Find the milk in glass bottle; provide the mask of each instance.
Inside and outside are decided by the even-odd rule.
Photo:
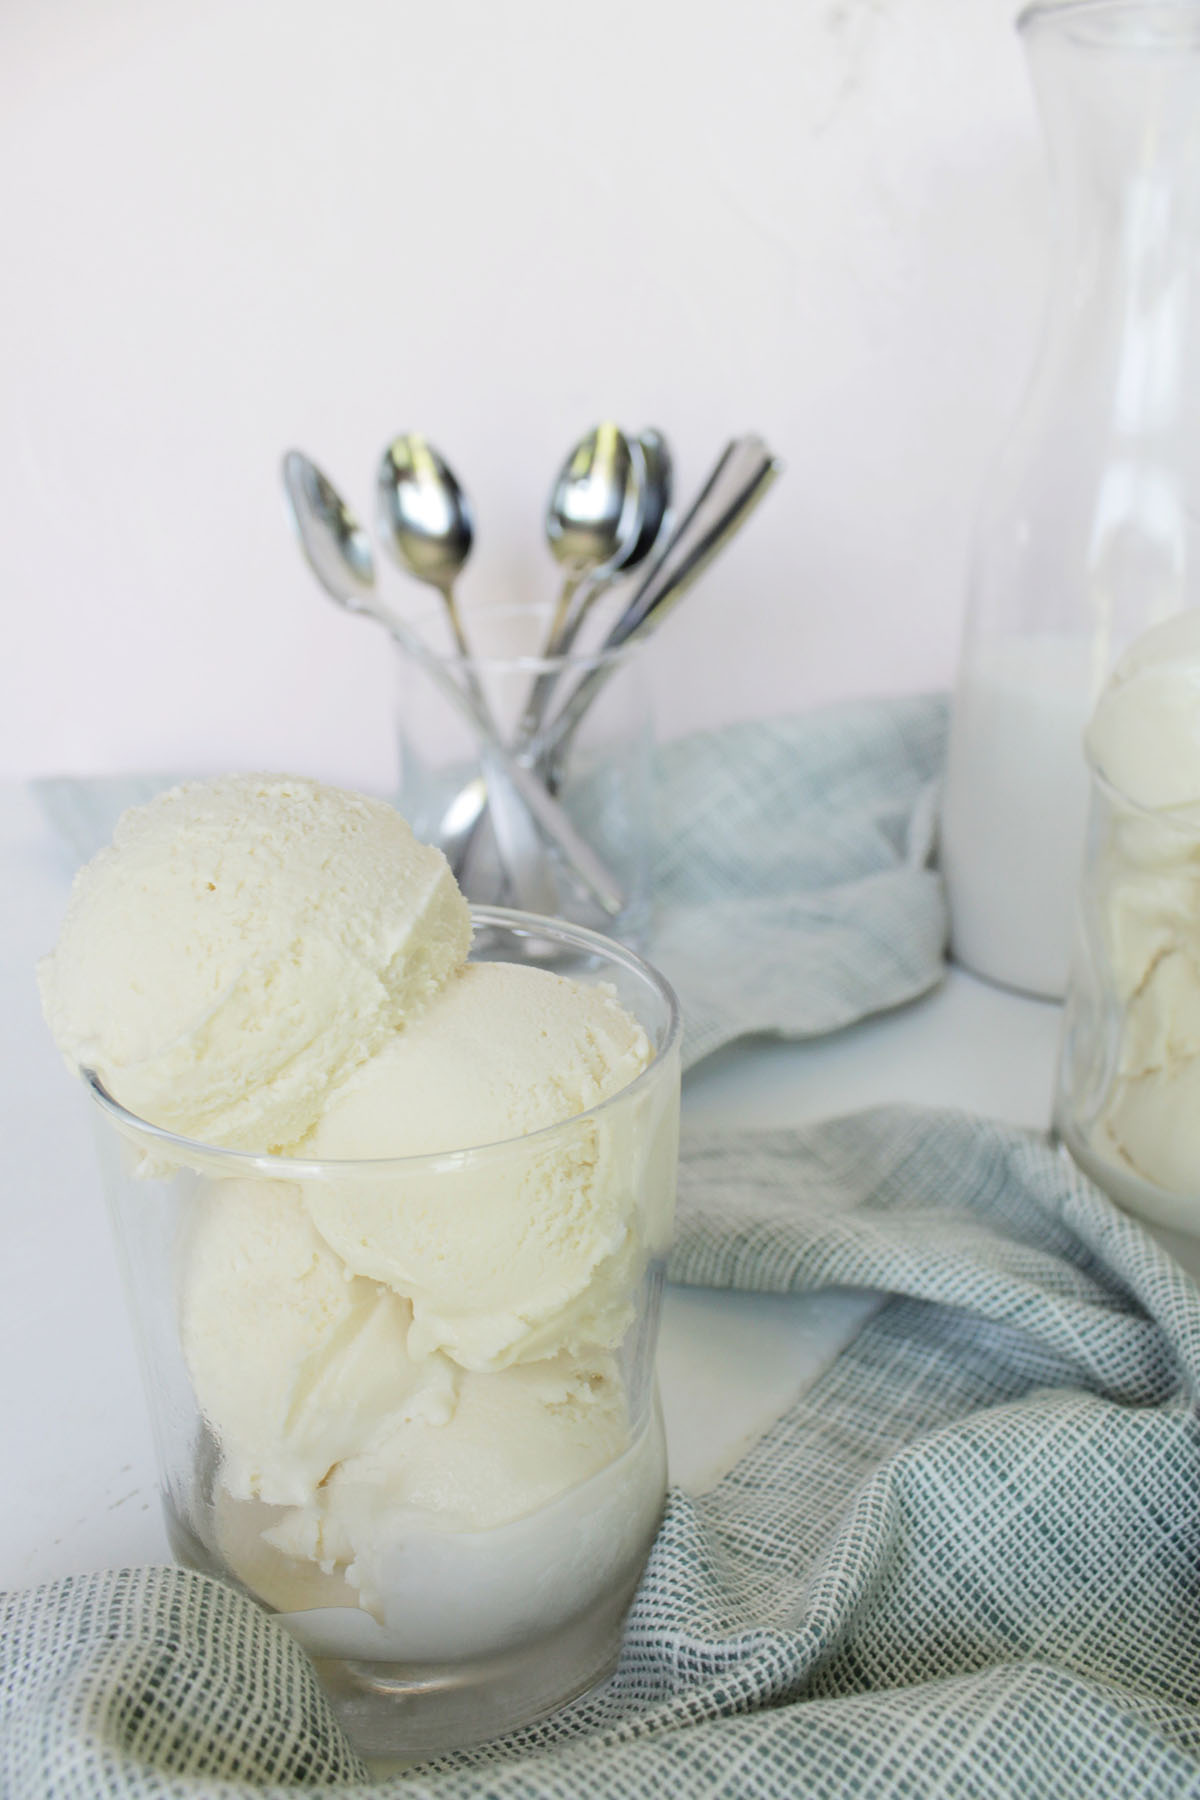
[[[1065,991],[1088,796],[1082,737],[1088,716],[1117,655],[1142,629],[1200,597],[1200,5],[1190,0],[1045,0],[1024,10],[1018,23],[1048,141],[1057,206],[1050,303],[1030,390],[985,496],[975,534],[970,599],[956,689],[942,821],[942,859],[950,900],[953,955],[975,973],[1032,994],[1060,998]]]

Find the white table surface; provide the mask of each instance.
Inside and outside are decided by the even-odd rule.
[[[73,866],[25,789],[0,787],[0,1077],[3,1091],[4,1169],[0,1194],[0,1369],[0,1432],[10,1471],[0,1553],[0,1588],[22,1587],[96,1568],[170,1559],[158,1509],[150,1435],[93,1155],[88,1101],[57,1058],[41,1018],[33,964],[54,942]],[[1000,992],[952,968],[939,990],[919,1002],[812,1044],[753,1043],[722,1052],[685,1079],[684,1112],[721,1126],[796,1124],[890,1100],[958,1106],[1039,1128],[1048,1123],[1060,1009]],[[673,1478],[696,1491],[711,1482],[817,1376],[867,1318],[875,1302],[862,1294],[835,1292],[792,1298],[668,1289],[660,1351],[660,1372]]]

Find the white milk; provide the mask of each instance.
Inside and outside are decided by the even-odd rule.
[[[1086,648],[1076,639],[1046,636],[1012,641],[980,653],[962,673],[956,697],[942,818],[941,858],[950,900],[952,953],[957,961],[984,977],[1039,996],[1060,999],[1065,993],[1074,928],[1075,900],[1082,864],[1089,790],[1082,740],[1093,700]]]

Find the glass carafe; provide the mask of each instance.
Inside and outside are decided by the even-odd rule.
[[[1200,598],[1200,6],[1193,0],[1060,0],[1027,8],[1018,22],[1048,140],[1056,201],[1055,257],[1041,346],[1025,403],[989,483],[975,534],[969,607],[957,681],[942,824],[942,859],[950,896],[953,956],[977,974],[1027,992],[1057,999],[1065,990],[1089,792],[1081,733],[1115,657],[1145,627]]]

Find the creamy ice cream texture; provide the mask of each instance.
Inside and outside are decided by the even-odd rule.
[[[1185,611],[1142,635],[1120,661],[1096,707],[1087,735],[1088,758],[1119,798],[1110,811],[1107,837],[1098,853],[1092,874],[1096,927],[1102,934],[1102,955],[1122,1017],[1116,1065],[1097,1128],[1102,1150],[1160,1188],[1200,1196],[1200,610]]]
[[[410,1346],[419,1354],[443,1348],[468,1369],[488,1369],[569,1347],[614,1342],[629,1321],[630,1260],[638,1252],[636,1199],[630,1188],[640,1163],[623,1136],[625,1122],[594,1115],[543,1141],[536,1134],[585,1112],[632,1083],[651,1057],[644,1032],[609,992],[530,967],[483,962],[463,969],[441,989],[416,1028],[399,1034],[330,1095],[322,1120],[303,1148],[319,1158],[416,1156],[525,1137],[521,1149],[505,1148],[462,1173],[447,1165],[418,1168],[402,1177],[308,1183],[304,1198],[322,1236],[355,1274],[384,1282],[411,1299],[415,1320]]]
[[[420,844],[389,806],[295,778],[232,777],[178,788],[122,818],[112,845],[77,878],[59,945],[40,971],[47,1018],[67,1059],[93,1069],[123,1106],[182,1135],[323,1164],[289,1179],[201,1180],[180,1243],[178,1281],[181,1346],[199,1404],[219,1451],[221,1529],[268,1548],[245,1551],[248,1570],[278,1552],[281,1567],[313,1570],[313,1605],[330,1570],[383,1617],[387,1568],[408,1567],[423,1533],[489,1533],[590,1482],[631,1449],[628,1404],[614,1351],[632,1317],[632,1299],[649,1251],[664,1248],[671,1205],[672,1119],[645,1106],[606,1107],[653,1059],[645,1033],[611,991],[526,966],[466,962],[470,916],[442,856]],[[642,1488],[662,1472],[649,1454],[629,1464]],[[634,1507],[643,1535],[651,1496],[639,1492]],[[466,1163],[457,1151],[491,1145]]]
[[[1184,807],[1200,802],[1200,611],[1189,608],[1145,632],[1121,658],[1097,704],[1087,730],[1089,759],[1119,793],[1139,807],[1153,810]]]
[[[617,1463],[630,1444],[624,1391],[613,1359],[599,1354],[583,1362],[565,1355],[498,1374],[465,1376],[451,1420],[439,1425],[417,1416],[399,1420],[374,1448],[339,1464],[305,1506],[292,1508],[262,1534],[267,1544],[293,1561],[310,1562],[326,1573],[342,1570],[371,1612],[386,1616],[390,1583],[386,1570],[398,1547],[408,1551],[435,1536],[495,1532],[540,1509]]]
[[[469,911],[441,854],[421,843],[387,804],[296,778],[235,776],[181,786],[122,816],[112,842],[76,878],[57,948],[39,969],[45,1013],[58,1046],[72,1064],[94,1070],[114,1097],[136,1114],[179,1134],[226,1146],[276,1151],[294,1143],[315,1125],[331,1084],[382,1046],[464,961],[470,941]]]
[[[502,1375],[464,1375],[450,1419],[435,1419],[415,1409],[397,1415],[372,1448],[340,1461],[327,1480],[270,1540],[281,1547],[332,1564],[348,1562],[370,1542],[393,1535],[393,1518],[411,1526],[421,1514],[426,1528],[475,1531],[516,1519],[593,1474],[621,1453],[628,1443],[624,1398],[614,1359],[599,1352],[587,1361],[564,1355],[511,1369]]]
[[[224,1484],[233,1497],[289,1506],[307,1502],[332,1469],[402,1421],[420,1418],[442,1425],[454,1413],[458,1376],[445,1358],[434,1356],[414,1364],[406,1349],[412,1309],[398,1293],[352,1276],[316,1232],[294,1183],[259,1180],[211,1182],[198,1198],[183,1246],[180,1304],[182,1346],[202,1412],[213,1423],[221,1445]]]

